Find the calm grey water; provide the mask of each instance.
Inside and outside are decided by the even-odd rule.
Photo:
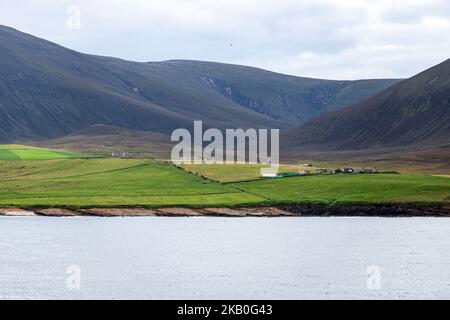
[[[371,218],[161,218],[25,218],[1,217],[0,222],[0,299],[7,299],[334,299],[375,299],[450,298],[450,219],[428,218],[395,219]],[[78,266],[81,273],[79,290],[67,288],[67,267]],[[368,272],[368,266],[379,266],[381,273]]]

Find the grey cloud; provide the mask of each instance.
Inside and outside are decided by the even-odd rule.
[[[406,77],[447,58],[450,47],[450,3],[444,0],[403,0],[391,1],[347,0],[218,0],[214,1],[198,0],[167,0],[163,2],[155,0],[54,0],[28,1],[19,0],[12,2],[0,1],[0,22],[83,52],[114,56],[137,61],[164,60],[174,58],[183,58],[245,64],[296,75],[329,78]],[[70,30],[65,27],[67,6],[77,4],[82,10],[82,30]]]

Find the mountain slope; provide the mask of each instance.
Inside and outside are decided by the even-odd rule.
[[[287,145],[301,149],[348,150],[375,147],[415,145],[436,145],[450,142],[450,59],[409,79],[400,82],[364,101],[338,111],[322,115],[304,124],[289,130],[283,139]]]
[[[175,61],[144,63],[132,62],[119,59],[82,54],[7,27],[0,26],[0,143],[18,140],[56,138],[99,124],[121,127],[134,130],[158,132],[166,134],[179,127],[190,128],[193,120],[203,120],[206,125],[220,128],[233,127],[272,127],[285,128],[314,117],[323,112],[340,108],[349,103],[361,100],[393,84],[396,80],[332,81],[302,78],[283,75],[249,67],[192,61]]]
[[[273,119],[295,124],[309,120],[321,113],[342,108],[355,102],[360,101],[374,94],[399,81],[400,80],[375,80],[335,81],[297,77],[276,73],[255,68],[228,64],[180,60],[173,60],[160,63],[150,63],[154,68],[158,67],[174,71],[178,74],[191,75],[202,81],[202,85],[220,94],[235,103]]]

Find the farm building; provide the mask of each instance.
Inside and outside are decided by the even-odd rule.
[[[110,155],[114,158],[128,158],[127,154],[125,153],[114,153],[114,152]]]
[[[339,168],[335,170],[335,173],[343,173],[350,174],[355,173],[355,170],[352,168]]]
[[[263,178],[277,178],[278,176],[278,174],[274,173],[265,173],[260,176]]]
[[[378,173],[378,170],[376,169],[366,168],[364,168],[357,171],[360,173],[367,174]]]

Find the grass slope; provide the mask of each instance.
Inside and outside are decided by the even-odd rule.
[[[436,204],[449,203],[450,191],[450,179],[445,177],[422,176],[409,174],[401,175],[382,174],[364,175],[335,175],[300,177],[281,179],[236,183],[236,187],[246,192],[267,198],[276,202],[307,203],[312,203],[329,205],[344,204],[380,204],[399,203]]]
[[[138,206],[158,207],[165,206],[227,206],[257,203],[264,199],[242,192],[230,186],[226,186],[188,173],[170,164],[145,160],[95,159],[70,159],[68,160],[33,161],[6,161],[0,162],[0,206],[9,206],[30,207],[37,206],[84,207],[101,206],[105,207]]]
[[[436,204],[449,203],[450,191],[450,178],[413,175],[339,175],[300,177],[225,184],[209,180],[181,169],[169,163],[146,160],[118,159],[58,159],[43,161],[0,161],[0,207],[14,206],[23,208],[40,207],[67,207],[71,208],[90,207],[119,207],[123,206],[166,207],[184,206],[189,207],[265,205],[281,203],[295,203],[302,204],[313,203],[329,205],[338,204],[365,204],[410,203]],[[255,168],[248,170],[249,166],[235,166],[235,172],[243,177],[250,176],[255,172]],[[208,168],[223,172],[223,166]],[[228,180],[227,173],[222,173],[222,179]],[[216,172],[214,177],[221,175]]]
[[[0,145],[0,160],[49,160],[53,159],[76,158],[81,158],[92,157],[92,156],[80,153],[74,152],[52,150],[21,145]]]
[[[209,179],[226,183],[259,179],[261,175],[261,168],[268,166],[257,164],[236,164],[232,165],[220,164],[203,165],[195,164],[183,164],[181,167],[188,171],[205,177]],[[282,165],[279,169],[279,173],[288,172],[297,172],[301,169],[299,166],[291,165]]]

